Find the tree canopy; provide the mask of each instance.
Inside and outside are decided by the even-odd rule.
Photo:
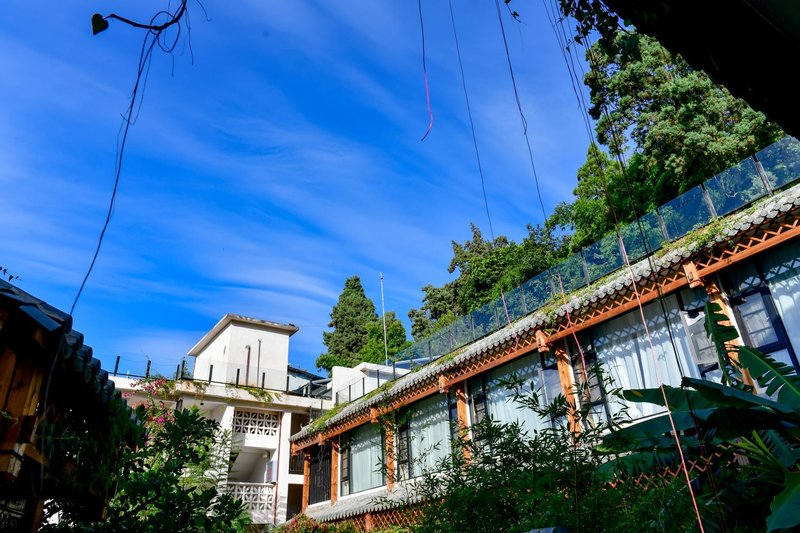
[[[528,226],[528,234],[519,244],[503,236],[487,241],[476,224],[470,224],[471,238],[463,243],[452,241],[453,255],[447,271],[458,276],[441,287],[425,286],[421,308],[409,310],[414,340],[423,338],[555,264],[559,260],[613,231],[616,222],[626,223],[686,191],[782,137],[782,130],[722,87],[713,83],[705,73],[692,70],[681,57],[667,52],[655,39],[620,29],[601,13],[592,23],[606,25],[604,37],[586,53],[590,68],[583,79],[591,95],[590,115],[595,121],[597,142],[590,141],[585,162],[578,171],[573,201],[559,202],[543,225]],[[564,1],[562,7],[568,10],[574,2]]]
[[[323,342],[329,350],[317,358],[316,366],[330,372],[334,366],[352,367],[363,361],[378,363],[384,361],[385,355],[383,336],[383,321],[376,313],[375,306],[371,299],[367,297],[359,277],[353,276],[346,280],[344,288],[331,312],[331,320],[329,324],[333,331],[323,333]],[[389,357],[393,355],[407,346],[406,330],[393,311],[388,311],[386,315],[387,341]]]
[[[632,153],[627,179],[635,191],[645,193],[648,208],[652,208],[684,192],[783,136],[780,127],[769,122],[763,114],[754,110],[743,101],[732,96],[728,90],[712,81],[704,72],[692,70],[681,57],[670,53],[651,37],[629,32],[618,32],[613,48],[596,44],[587,52],[591,68],[584,79],[591,96],[590,114],[595,121],[598,141],[614,153]]]
[[[550,231],[540,226],[528,226],[528,235],[522,242],[516,243],[501,235],[492,241],[485,239],[477,225],[470,223],[472,238],[464,243],[452,241],[453,257],[447,270],[451,273],[459,272],[457,278],[441,287],[429,285],[422,288],[424,294],[422,307],[409,310],[408,315],[412,322],[412,335],[414,339],[420,339],[451,323],[460,315],[467,313],[500,296],[502,292],[512,288],[552,265],[555,258],[562,256],[563,239],[552,235]]]
[[[386,354],[390,358],[408,346],[410,343],[407,339],[406,330],[402,323],[397,317],[394,311],[390,311],[386,313],[386,351],[384,344],[383,327],[383,323],[382,319],[378,318],[367,324],[367,331],[366,340],[358,355],[361,361],[373,363],[383,363],[386,358]]]

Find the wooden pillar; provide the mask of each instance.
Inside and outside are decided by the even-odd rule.
[[[303,474],[304,478],[302,495],[301,512],[305,512],[309,504],[310,484],[310,478],[311,456],[309,450],[303,450]]]
[[[387,415],[385,423],[385,461],[387,488],[390,492],[394,490],[395,484],[396,459],[395,448],[395,438],[393,421]]]
[[[456,402],[457,420],[459,435],[463,438],[468,438],[469,425],[467,405],[466,386],[466,381],[462,381],[454,385],[453,389],[455,394]],[[464,447],[465,459],[469,460],[470,456],[470,451],[469,447]]]
[[[368,532],[373,530],[374,528],[374,520],[371,512],[367,512],[365,516],[365,530]]]
[[[333,440],[331,440],[331,465],[330,488],[330,500],[332,506],[337,502],[338,498],[339,472],[339,442],[337,437]]]
[[[716,281],[710,277],[702,279],[702,284],[707,292],[710,302],[715,303],[720,307],[722,313],[727,317],[726,321],[721,322],[722,325],[727,325],[735,327],[734,314],[723,292]],[[742,369],[742,379],[745,384],[755,387],[756,386],[748,370],[745,368]],[[732,360],[738,362],[738,353],[733,351],[728,353]],[[737,338],[729,342],[737,346],[742,344],[741,338]]]
[[[574,386],[575,381],[572,372],[568,354],[565,348],[565,341],[561,341],[554,347],[554,351],[562,392],[567,401],[568,409],[567,413],[569,424],[570,433],[575,434],[579,433],[581,429],[576,416],[576,392]]]

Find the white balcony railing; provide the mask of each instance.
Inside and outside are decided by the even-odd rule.
[[[222,490],[243,501],[250,513],[253,524],[274,524],[274,511],[276,483],[250,483],[228,482],[223,485]]]

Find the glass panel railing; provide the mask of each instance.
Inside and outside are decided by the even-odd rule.
[[[551,282],[551,275],[550,271],[545,271],[524,282],[520,287],[524,295],[525,302],[528,313],[532,312],[547,303],[553,297],[553,288]]]
[[[662,247],[666,240],[656,213],[650,212],[641,217],[638,221],[632,222],[622,227],[620,231],[629,261],[634,262]]]
[[[521,287],[516,287],[504,293],[505,307],[503,312],[507,311],[508,316],[503,318],[506,322],[510,321],[514,321],[526,315],[527,313],[527,309],[525,304],[524,297]]]
[[[599,241],[588,247],[583,250],[583,254],[590,280],[594,281],[618,269],[623,265],[623,261],[619,246],[619,241],[615,233],[608,235]]]
[[[755,155],[760,162],[773,189],[778,189],[797,180],[800,176],[800,141],[792,137],[785,137],[785,138],[762,150]]]
[[[573,292],[622,267],[624,263],[617,235],[613,233],[565,259],[549,270],[541,273],[505,293],[505,299],[499,298],[485,304],[426,338],[418,341],[395,356],[399,369],[401,364],[411,367],[426,363],[494,332],[513,321],[532,313],[552,301],[555,295]],[[630,262],[635,262],[659,249],[669,240],[673,241],[710,222],[713,217],[711,206],[720,217],[748,205],[765,195],[767,191],[754,159],[747,159],[706,181],[705,192],[700,185],[660,207],[658,211],[645,214],[639,220],[620,227],[620,235]],[[800,178],[800,142],[788,137],[756,154],[769,182],[774,189],[796,181]],[[246,369],[240,375],[240,380],[248,374]]]
[[[670,241],[674,241],[684,236],[691,231],[709,223],[713,217],[705,200],[702,188],[698,186],[661,206],[658,211],[662,218]]]
[[[584,270],[582,258],[580,253],[574,253],[562,261],[553,269],[556,276],[555,282],[557,286],[557,292],[560,292],[558,274],[560,274],[560,280],[564,291],[568,293],[587,286],[588,282]]]
[[[753,159],[748,157],[737,165],[726,170],[706,181],[704,185],[718,216],[724,216],[738,209],[767,194],[767,190],[759,174]]]
[[[498,328],[500,323],[496,307],[493,301],[484,305],[472,312],[473,322],[475,334],[475,338],[480,338],[494,331]]]
[[[475,339],[472,325],[471,315],[466,315],[458,319],[448,327],[452,329],[454,333],[454,337],[456,346],[462,346],[471,342]]]

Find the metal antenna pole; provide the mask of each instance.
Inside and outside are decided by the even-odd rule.
[[[387,331],[385,311],[383,275],[381,271],[380,275],[381,297],[381,304],[383,324],[383,337],[384,341],[385,361],[385,365],[388,365],[388,350]]]

